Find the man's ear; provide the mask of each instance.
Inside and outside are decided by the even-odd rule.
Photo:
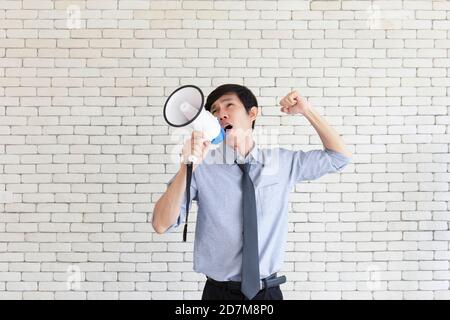
[[[259,112],[259,108],[256,106],[254,106],[250,109],[249,114],[249,115],[252,121],[255,120]]]

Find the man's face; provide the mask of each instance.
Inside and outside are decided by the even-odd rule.
[[[233,146],[237,141],[241,141],[246,135],[250,135],[252,131],[252,123],[256,118],[258,111],[258,107],[253,107],[248,114],[243,104],[235,93],[228,93],[223,95],[212,104],[210,111],[219,120],[221,127],[225,129],[226,135],[226,143]]]

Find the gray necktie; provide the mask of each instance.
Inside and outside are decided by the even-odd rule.
[[[259,257],[258,248],[258,240],[257,219],[255,193],[254,187],[249,175],[250,167],[250,163],[243,164],[238,164],[243,173],[242,185],[243,193],[243,240],[242,263],[242,270],[241,291],[248,299],[252,299],[257,294],[260,289]]]

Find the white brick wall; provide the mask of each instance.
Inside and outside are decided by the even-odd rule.
[[[167,95],[179,85],[196,84],[208,93],[216,86],[230,81],[250,86],[262,104],[262,117],[256,122],[259,129],[278,129],[280,146],[304,150],[320,147],[320,139],[304,118],[281,115],[276,104],[280,97],[292,89],[298,89],[341,134],[354,154],[353,162],[340,174],[328,175],[316,181],[297,185],[290,197],[289,232],[284,272],[289,280],[282,287],[287,299],[446,299],[450,298],[449,163],[449,34],[450,2],[445,0],[363,1],[338,0],[316,1],[108,0],[0,0],[0,299],[200,299],[205,277],[192,271],[192,232],[187,243],[181,243],[181,228],[175,233],[155,235],[149,222],[154,204],[177,169],[169,155],[178,143],[167,135],[170,131],[161,116],[161,107]],[[72,20],[67,7],[80,8],[80,20]],[[195,220],[195,204],[191,219]]]

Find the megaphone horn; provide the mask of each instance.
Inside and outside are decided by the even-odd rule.
[[[168,98],[165,103],[163,115],[166,122],[173,127],[179,127],[190,126],[193,130],[202,131],[205,137],[214,144],[217,144],[224,140],[225,136],[225,132],[221,127],[219,121],[208,111],[204,109],[204,96],[200,88],[193,85],[185,85],[175,90]]]

